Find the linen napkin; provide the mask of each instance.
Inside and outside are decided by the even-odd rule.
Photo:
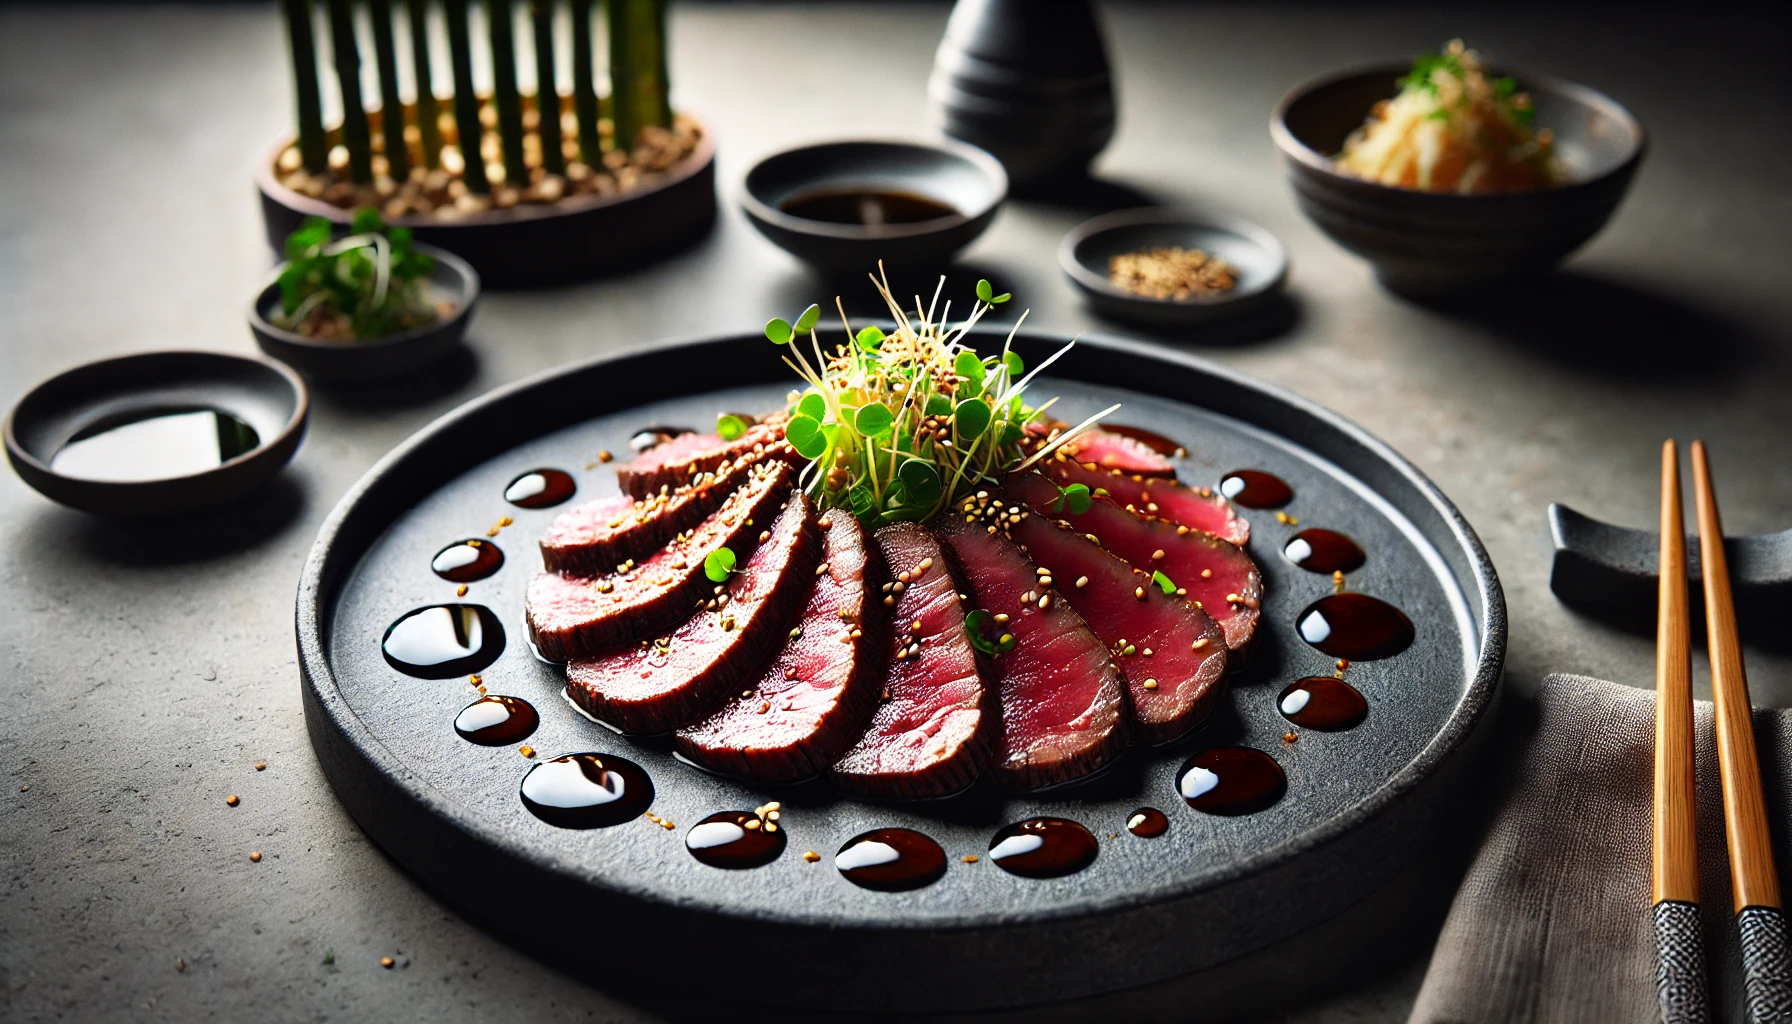
[[[1447,918],[1411,1017],[1412,1024],[1479,1024],[1483,1022],[1586,1022],[1590,1024],[1655,1021],[1655,939],[1649,914],[1653,796],[1654,692],[1560,673],[1545,678],[1534,704],[1512,697],[1502,718],[1495,797],[1499,803]],[[1695,719],[1701,910],[1713,1019],[1742,1022],[1741,974],[1720,799],[1712,704],[1696,701]],[[1753,718],[1781,884],[1792,882],[1792,711],[1757,708]]]

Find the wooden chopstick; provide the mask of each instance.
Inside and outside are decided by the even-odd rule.
[[[1750,1022],[1792,1022],[1792,968],[1788,962],[1787,924],[1782,909],[1752,727],[1752,714],[1730,586],[1721,522],[1703,442],[1695,440],[1691,446],[1720,772],[1727,842],[1743,964],[1745,1002]]]
[[[1657,653],[1652,912],[1657,942],[1656,986],[1663,1024],[1702,1024],[1709,1020],[1702,932],[1700,927],[1695,796],[1693,710],[1690,679],[1690,630],[1686,576],[1686,551],[1676,442],[1669,440],[1663,443],[1661,463],[1658,644]]]

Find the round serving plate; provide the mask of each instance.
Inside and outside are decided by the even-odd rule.
[[[1410,867],[1464,803],[1497,691],[1505,644],[1504,598],[1484,549],[1454,507],[1406,461],[1356,427],[1311,403],[1199,359],[1124,340],[1083,339],[1034,386],[1061,398],[1053,413],[1072,422],[1119,401],[1115,422],[1148,428],[1187,445],[1181,478],[1209,485],[1233,468],[1265,469],[1294,487],[1285,515],[1247,512],[1267,592],[1255,650],[1210,725],[1169,748],[1137,749],[1095,780],[1051,792],[1003,795],[985,781],[964,796],[928,804],[872,804],[839,797],[824,782],[777,790],[710,775],[673,758],[668,742],[625,738],[581,716],[562,698],[563,670],[532,655],[523,620],[524,588],[541,566],[535,542],[559,509],[522,510],[503,500],[509,482],[537,468],[564,468],[577,480],[575,502],[616,492],[615,472],[597,453],[629,454],[628,438],[650,424],[707,428],[721,411],[779,408],[791,383],[771,347],[758,333],[679,343],[561,368],[496,391],[446,416],[393,451],[343,499],[318,535],[298,590],[297,626],[308,728],[328,779],[363,829],[454,908],[556,965],[602,984],[656,992],[701,991],[747,1003],[840,1012],[963,1010],[1048,1002],[1145,985],[1220,965],[1337,916]],[[506,556],[502,569],[458,599],[492,608],[507,635],[502,655],[480,674],[490,693],[524,697],[541,712],[540,728],[526,740],[542,758],[590,750],[632,759],[652,776],[654,817],[585,832],[554,827],[526,810],[518,786],[531,763],[513,746],[480,747],[458,737],[451,722],[476,695],[464,676],[431,682],[397,673],[379,649],[386,628],[413,608],[458,600],[429,564],[442,547],[499,526],[493,540]],[[1287,563],[1280,550],[1298,528],[1342,530],[1369,552],[1348,587],[1396,603],[1415,623],[1416,641],[1396,657],[1350,666],[1348,680],[1368,697],[1368,719],[1347,732],[1294,731],[1275,704],[1288,681],[1332,672],[1334,660],[1301,642],[1294,621],[1333,581]],[[1178,769],[1194,751],[1236,743],[1268,751],[1288,775],[1287,796],[1259,814],[1225,818],[1192,810],[1176,792]],[[949,870],[930,887],[894,894],[855,887],[833,867],[833,853],[857,834],[890,825],[921,830],[945,847]],[[1000,827],[1038,814],[1079,820],[1099,837],[1099,855],[1084,871],[1051,880],[1016,877],[986,856]],[[700,864],[684,847],[684,832],[712,812],[748,809],[779,799],[789,848],[768,866],[733,872]],[[1144,840],[1124,827],[1142,805],[1168,813],[1168,833]],[[1034,366],[1064,340],[1023,332],[1015,349]],[[1001,334],[978,333],[983,348],[1000,346]]]

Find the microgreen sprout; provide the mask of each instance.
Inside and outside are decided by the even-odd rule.
[[[1160,570],[1154,570],[1152,574],[1152,580],[1165,594],[1175,596],[1178,587],[1169,576]]]
[[[975,609],[967,614],[964,621],[967,637],[972,645],[979,651],[986,654],[994,655],[1008,652],[1016,646],[1016,640],[1012,633],[1000,630],[996,625],[990,613],[982,609]]]
[[[845,508],[868,527],[929,519],[983,487],[1050,454],[1113,409],[1107,410],[1068,431],[1052,430],[1042,415],[1049,402],[1030,406],[1023,397],[1029,382],[1070,348],[1069,344],[1028,372],[1023,359],[1010,348],[1025,315],[1020,316],[998,352],[986,356],[968,345],[968,333],[987,312],[1012,298],[980,279],[969,317],[949,324],[950,304],[938,306],[945,282],[942,277],[930,304],[904,309],[881,274],[871,278],[888,307],[894,331],[877,326],[854,328],[837,302],[845,342],[825,347],[817,335],[820,307],[812,305],[793,322],[774,318],[764,329],[769,341],[789,348],[784,360],[807,385],[787,409],[786,440],[809,464],[801,474],[802,487],[821,508]]]
[[[704,573],[711,582],[724,583],[736,567],[737,559],[733,551],[726,547],[721,547],[709,554],[704,560]]]
[[[335,341],[371,341],[433,321],[439,316],[428,295],[428,279],[435,262],[428,254],[415,252],[409,228],[386,226],[374,209],[365,207],[354,214],[348,236],[332,241],[332,223],[321,217],[311,217],[285,239],[286,264],[277,278],[281,294],[280,310],[271,318],[277,325],[309,337]]]
[[[1060,489],[1060,493],[1052,502],[1048,510],[1055,514],[1065,512],[1072,515],[1078,515],[1088,512],[1092,505],[1093,498],[1090,489],[1083,483],[1074,483]]]
[[[725,441],[732,441],[737,439],[745,433],[748,425],[739,415],[725,413],[718,416],[716,430],[717,435]]]

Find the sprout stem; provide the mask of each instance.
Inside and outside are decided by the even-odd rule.
[[[479,117],[479,100],[473,83],[468,6],[467,0],[444,0],[444,10],[449,34],[454,86],[454,106],[459,148],[464,162],[463,179],[471,193],[489,193],[490,187],[485,168],[482,143],[483,130]]]
[[[359,51],[356,39],[352,0],[328,0],[335,65],[343,109],[343,140],[349,154],[350,178],[357,183],[372,183],[370,130],[361,92]]]
[[[314,175],[327,171],[327,141],[321,113],[321,101],[311,0],[281,0],[289,37],[295,88],[297,139],[304,169]]]
[[[486,5],[494,87],[493,97],[498,117],[498,127],[507,185],[520,189],[529,186],[528,171],[525,165],[521,100],[517,82],[513,8],[510,0],[487,0]]]

